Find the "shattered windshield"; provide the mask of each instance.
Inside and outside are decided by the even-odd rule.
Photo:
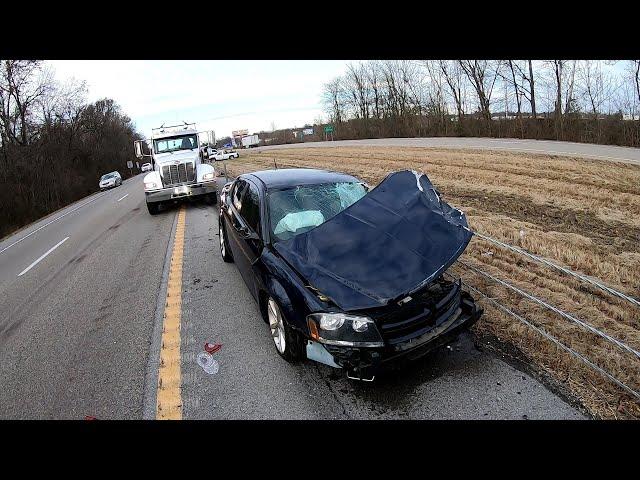
[[[305,232],[327,221],[363,197],[367,192],[362,183],[339,183],[299,186],[289,189],[277,191],[269,193],[268,198],[271,234],[274,241],[285,240]]]
[[[199,147],[196,134],[182,136],[170,137],[154,140],[154,153],[165,153],[180,150],[191,150]]]

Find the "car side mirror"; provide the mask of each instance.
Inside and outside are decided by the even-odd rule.
[[[134,141],[134,146],[135,154],[138,159],[142,159],[146,156],[150,157],[152,155],[145,155],[144,153],[143,144],[142,146],[143,141],[141,140],[136,140],[138,141]]]

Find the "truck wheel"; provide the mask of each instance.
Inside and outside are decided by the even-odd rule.
[[[293,362],[303,358],[303,343],[299,334],[290,327],[283,315],[277,302],[270,296],[267,303],[267,313],[270,332],[277,351],[279,355],[289,362]]]
[[[216,192],[212,192],[214,193],[211,193],[204,195],[204,202],[209,205],[215,205],[217,202],[217,196]]]
[[[224,262],[229,263],[233,263],[233,257],[229,247],[225,232],[225,229],[221,221],[219,221],[219,235],[221,256],[222,256]]]
[[[151,215],[156,215],[158,212],[159,214],[159,204],[156,202],[147,202],[147,206],[148,210]]]

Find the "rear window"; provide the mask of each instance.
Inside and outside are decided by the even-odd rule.
[[[367,193],[364,185],[360,183],[337,183],[303,186],[299,186],[289,189],[276,191],[268,193],[269,215],[271,234],[274,241],[285,240],[310,230],[327,221],[363,197]]]

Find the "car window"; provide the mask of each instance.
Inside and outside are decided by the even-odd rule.
[[[254,184],[247,182],[248,188],[245,189],[245,192],[242,198],[242,216],[251,229],[255,232],[259,232],[260,215],[259,208],[259,196],[257,188]]]
[[[154,140],[154,149],[155,153],[163,153],[180,150],[190,150],[198,147],[197,137],[194,133],[190,135],[170,137],[157,140]]]
[[[268,193],[269,216],[270,228],[274,241],[284,240],[305,232],[327,221],[363,197],[367,192],[363,184],[359,183],[342,182],[337,183],[302,186]]]
[[[232,195],[232,201],[234,206],[239,213],[242,209],[242,195],[247,184],[244,180],[238,180],[234,185],[234,189]]]

